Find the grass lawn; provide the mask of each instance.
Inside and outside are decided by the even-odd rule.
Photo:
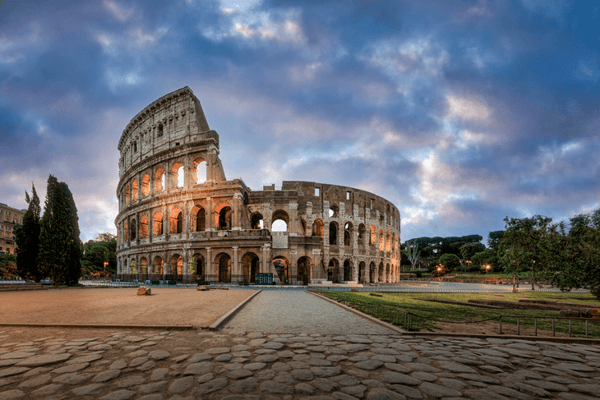
[[[493,309],[424,301],[419,299],[445,299],[466,302],[472,299],[490,299],[508,301],[517,301],[521,299],[528,299],[562,301],[590,304],[591,307],[600,307],[600,301],[596,300],[591,294],[573,293],[537,293],[533,292],[511,293],[400,293],[379,293],[384,297],[375,297],[366,292],[340,292],[318,291],[322,295],[340,302],[347,302],[349,306],[387,322],[396,324],[396,308],[410,312],[412,316],[412,330],[426,329],[431,330],[436,328],[435,321],[452,321],[471,322],[492,319],[497,323],[501,314],[503,324],[517,325],[516,317],[529,317],[520,321],[520,326],[525,328],[534,326],[534,318],[563,318],[558,311],[537,310]],[[572,334],[579,336],[585,336],[585,322],[572,321]],[[560,319],[555,321],[555,328],[557,332],[568,333],[568,320]],[[596,338],[600,338],[600,321],[589,324],[589,335]],[[538,329],[551,331],[551,320],[544,320],[538,319]],[[400,311],[397,325],[404,326],[404,314]]]

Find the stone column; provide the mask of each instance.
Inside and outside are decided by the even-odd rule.
[[[239,247],[237,246],[233,246],[234,256],[233,254],[232,273],[232,283],[234,282],[234,276],[238,276],[235,278],[239,281],[241,280],[240,275],[241,277],[241,273],[240,271],[238,255]]]
[[[214,275],[214,266],[212,256],[212,250],[210,247],[206,247],[207,256],[205,269],[206,269],[205,275],[207,280],[209,279],[208,276],[210,275]]]

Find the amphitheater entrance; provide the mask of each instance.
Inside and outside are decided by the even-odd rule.
[[[352,266],[350,261],[349,260],[345,260],[344,263],[344,281],[352,281]]]
[[[298,261],[297,276],[297,280],[302,282],[303,285],[307,285],[310,283],[311,263],[310,258],[306,257],[301,257]]]
[[[280,280],[281,284],[289,284],[289,263],[286,257],[281,256],[273,257],[272,264],[275,269]]]
[[[250,252],[245,254],[242,258],[242,271],[243,275],[241,280],[246,283],[255,283],[255,276],[257,272],[258,274],[259,268],[259,257],[254,253]]]
[[[332,282],[333,283],[338,283],[339,281],[339,264],[337,260],[335,259],[331,259],[328,265],[328,269],[327,271],[328,275],[328,279],[327,280]]]
[[[153,261],[152,273],[154,274],[153,279],[158,280],[163,279],[163,275],[164,269],[163,260],[160,256],[156,256]]]
[[[218,266],[218,278],[219,282],[226,283],[231,283],[231,259],[229,255],[225,253],[220,253],[216,258],[216,262]]]
[[[365,267],[365,262],[361,262],[359,263],[358,274],[358,283],[363,283],[365,280],[365,272],[366,265]]]
[[[206,281],[206,275],[204,258],[201,254],[197,253],[192,256],[190,260],[189,266],[190,272],[189,270],[190,275],[194,276],[195,275],[198,279],[202,281]]]

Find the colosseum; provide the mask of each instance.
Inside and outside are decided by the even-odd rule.
[[[118,144],[120,155],[118,188],[119,212],[115,220],[118,233],[117,259],[118,265],[117,278],[128,280],[168,280],[187,283],[212,282],[247,284],[268,282],[282,285],[383,283],[399,281],[401,217],[398,210],[391,202],[370,192],[349,187],[305,181],[284,181],[280,190],[271,185],[253,191],[240,179],[227,180],[219,155],[219,134],[210,129],[199,101],[190,88],[184,87],[154,101],[135,116],[124,130]]]

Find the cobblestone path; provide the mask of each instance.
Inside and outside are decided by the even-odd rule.
[[[304,291],[289,290],[265,291],[260,293],[248,304],[226,325],[227,329],[235,329],[249,331],[257,331],[273,333],[310,333],[333,334],[392,334],[397,333],[382,326],[371,322],[339,307]]]
[[[0,399],[65,399],[78,398],[112,400],[140,399],[144,400],[219,399],[227,400],[312,399],[363,399],[372,400],[395,399],[531,399],[552,398],[568,400],[597,399],[600,392],[600,346],[514,340],[418,337],[411,335],[370,335],[272,334],[227,330],[220,332],[191,331],[173,332],[116,333],[94,338],[72,339],[67,333],[56,337],[43,337],[20,343],[0,343]]]

